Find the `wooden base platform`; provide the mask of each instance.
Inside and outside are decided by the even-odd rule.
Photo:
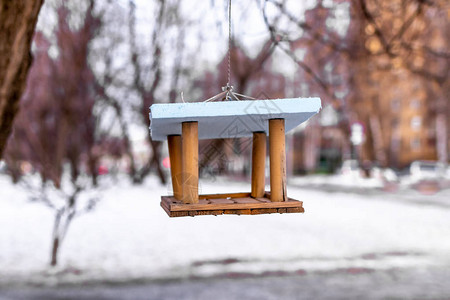
[[[179,217],[205,215],[220,215],[224,214],[247,215],[267,214],[276,213],[304,213],[301,201],[288,198],[288,201],[280,202],[270,202],[270,193],[266,192],[263,198],[252,198],[250,193],[217,194],[203,195],[199,195],[199,203],[195,204],[185,204],[171,196],[161,196],[161,206],[170,217]]]

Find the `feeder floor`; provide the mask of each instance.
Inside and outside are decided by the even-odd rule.
[[[251,197],[250,193],[212,194],[208,195],[199,195],[199,203],[193,204],[186,204],[176,199],[172,196],[161,196],[161,206],[170,217],[198,216],[201,215],[220,215],[224,214],[245,215],[252,215],[278,213],[304,213],[301,201],[288,198],[288,201],[278,202],[270,202],[270,193],[266,192],[263,198],[255,198]]]

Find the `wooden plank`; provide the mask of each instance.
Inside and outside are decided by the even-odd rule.
[[[256,209],[252,210],[224,210],[202,211],[191,211],[171,212],[165,211],[171,217],[189,217],[207,215],[212,215],[216,216],[221,215],[259,215],[263,214],[284,213],[297,213],[301,211],[297,211],[283,212],[278,209]]]
[[[280,203],[276,203],[272,202],[266,203],[257,202],[253,203],[235,203],[213,204],[192,204],[174,203],[170,204],[170,211],[184,211],[207,210],[213,210],[236,209],[248,209],[271,208],[276,208],[301,207],[303,202],[297,201],[290,200],[292,201],[285,201]]]
[[[265,172],[266,150],[266,136],[265,132],[253,132],[252,157],[252,164],[251,187],[251,196],[255,198],[259,197],[263,197],[265,192]]]
[[[301,203],[303,202],[290,198],[288,198],[287,204],[283,203],[273,203],[267,198],[257,198],[245,197],[235,198],[228,196],[232,194],[213,194],[216,198],[208,200],[204,199],[200,199],[198,204],[196,205],[202,205],[209,206],[207,205],[226,204],[262,204],[262,206],[277,207],[294,207],[290,203]],[[168,208],[172,205],[186,205],[172,196],[162,196],[161,201],[165,203]],[[240,196],[243,194],[249,194],[247,193],[235,193]],[[222,199],[217,197],[222,196]],[[187,204],[187,205],[192,206],[191,204]],[[200,198],[204,195],[200,195]],[[227,198],[232,198],[228,200]],[[301,205],[296,206],[300,207]]]
[[[173,203],[177,203],[178,202],[174,197],[166,196],[162,196],[161,199],[161,204],[166,206],[169,210],[170,209],[170,205]]]
[[[222,210],[212,210],[204,211],[200,210],[195,212],[197,216],[198,215],[221,215],[225,212]]]
[[[185,203],[198,203],[199,198],[198,195],[198,122],[182,122],[182,171],[183,175],[182,186],[182,201]]]
[[[260,209],[252,209],[252,215],[266,214],[277,213],[278,213],[278,209],[276,208],[264,208]]]
[[[209,199],[234,198],[241,198],[250,197],[250,193],[244,192],[242,193],[234,193],[216,194],[207,194],[199,195],[199,199]]]
[[[304,213],[304,211],[305,211],[303,207],[296,207],[294,208],[287,208],[287,213]]]
[[[172,213],[170,209],[170,205],[174,202],[176,201],[176,199],[172,197],[162,196],[161,198],[161,202],[160,204],[161,206],[166,212],[169,216],[172,216]],[[172,200],[173,198],[173,202]]]
[[[168,215],[170,216],[171,214],[169,207],[168,208],[162,200],[160,204],[161,206]]]
[[[244,209],[234,210],[226,209],[228,210],[224,210],[224,214],[243,215],[251,215],[251,209]]]
[[[276,202],[285,201],[287,200],[286,185],[286,164],[285,141],[285,123],[284,119],[271,119],[269,122],[269,146],[270,168],[270,181],[271,201]]]
[[[209,202],[210,200],[210,205],[223,204],[231,204],[236,203],[232,200],[230,199],[210,199]]]
[[[287,213],[287,208],[278,208],[278,213],[283,214],[283,213]]]
[[[272,202],[266,198],[262,198],[254,199],[249,197],[247,198],[235,198],[230,200],[225,198],[215,200],[224,200],[227,202],[235,201],[231,203],[222,203],[216,204],[207,200],[199,200],[203,203],[195,204],[185,204],[171,196],[161,196],[161,205],[165,212],[171,217],[199,216],[204,215],[227,215],[231,214],[236,215],[253,215],[279,213],[303,213],[304,211],[301,201],[290,199],[284,202]],[[259,200],[264,200],[267,202],[262,202]]]
[[[263,203],[268,203],[272,202],[270,200],[270,198],[266,197],[264,198],[255,198],[255,200],[257,200]]]
[[[182,141],[180,135],[172,135],[168,137],[168,144],[170,160],[170,166],[172,182],[173,191],[175,199],[182,200],[182,179],[183,181],[182,174]]]
[[[199,199],[199,202],[197,203],[202,204],[207,204],[212,203],[208,200],[204,199]]]
[[[254,198],[247,197],[245,198],[232,198],[232,199],[234,202],[235,203],[241,204],[242,202],[242,204],[247,203],[256,203],[260,202],[259,200]]]
[[[169,216],[172,217],[182,217],[193,216],[188,213],[190,212],[170,212]]]
[[[188,205],[183,203],[172,203],[169,207],[171,211],[194,210],[202,210],[225,209],[245,209],[268,208],[277,208],[302,207],[302,203],[299,201],[284,201],[280,204],[266,203],[242,203],[244,204],[235,203],[215,204],[213,203],[205,205],[197,204]]]

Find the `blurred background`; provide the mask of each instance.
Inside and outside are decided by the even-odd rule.
[[[132,293],[134,299],[208,299],[216,294],[224,299],[239,298],[269,299],[390,297],[405,298],[449,298],[450,246],[449,90],[450,40],[448,1],[384,0],[295,1],[283,0],[232,1],[231,46],[228,50],[228,1],[140,0],[46,0],[40,11],[32,45],[33,60],[12,131],[0,162],[0,294],[12,299],[42,297],[126,298]],[[305,215],[199,217],[170,220],[159,206],[160,196],[171,192],[167,144],[151,140],[149,133],[149,108],[153,103],[199,102],[219,93],[227,81],[229,49],[231,61],[231,82],[236,92],[262,99],[321,97],[322,111],[287,135],[288,196],[304,201]],[[209,193],[250,190],[251,140],[245,139],[200,141],[200,192]],[[76,288],[81,284],[90,284],[87,290]],[[269,286],[283,286],[282,292]],[[120,282],[120,287],[104,285]]]

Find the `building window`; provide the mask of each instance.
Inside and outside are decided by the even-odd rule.
[[[422,122],[421,117],[419,116],[414,116],[411,120],[411,124],[410,124],[412,129],[415,130],[419,130],[421,128]]]
[[[413,151],[417,151],[420,150],[421,146],[421,142],[419,138],[416,137],[411,140],[411,148]]]
[[[394,127],[394,129],[398,127],[399,125],[399,120],[398,118],[394,118],[393,120],[392,118],[391,125],[393,129]]]
[[[396,98],[392,100],[391,103],[391,107],[392,111],[397,111],[399,110],[401,105],[401,101],[398,99]]]
[[[416,98],[416,99],[411,100],[410,105],[411,108],[414,109],[419,109],[421,104],[420,100]]]

